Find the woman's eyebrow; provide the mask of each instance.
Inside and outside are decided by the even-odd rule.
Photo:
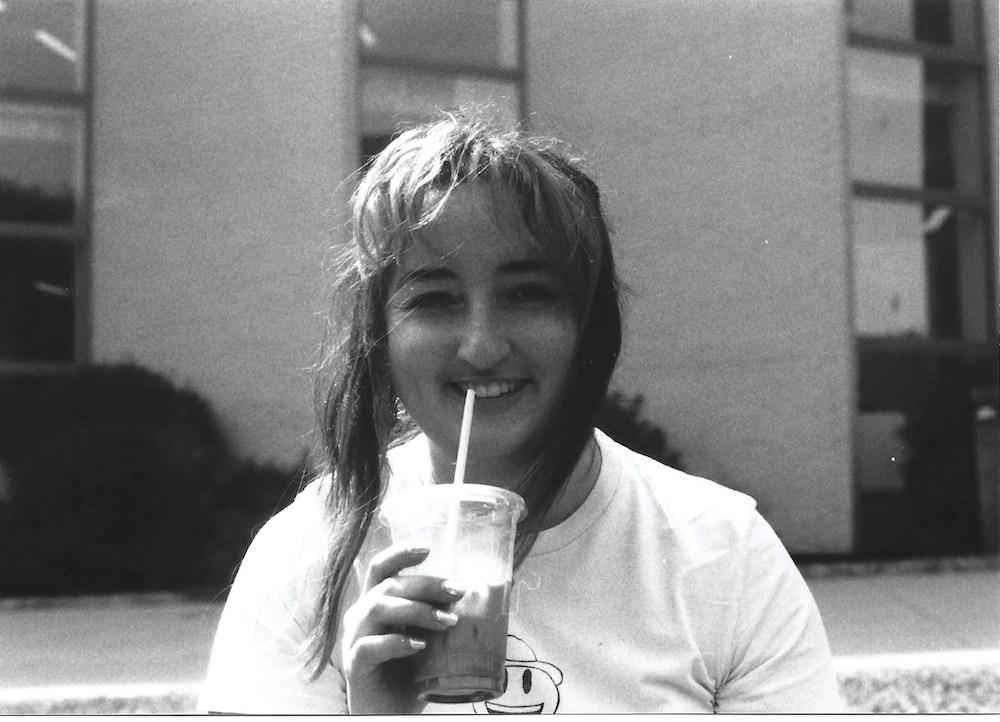
[[[400,286],[404,286],[412,283],[441,281],[442,280],[453,280],[458,275],[448,267],[429,267],[425,266],[413,269],[402,274],[395,280],[395,285]]]
[[[402,273],[394,282],[395,287],[402,287],[414,283],[430,283],[444,281],[452,281],[458,278],[458,274],[448,266],[422,266]],[[498,275],[513,275],[521,273],[547,273],[552,272],[552,267],[549,262],[541,258],[527,258],[514,260],[501,263],[497,268]]]
[[[552,265],[547,261],[541,258],[530,258],[528,259],[518,260],[502,263],[498,269],[501,274],[509,274],[539,272],[552,272]]]

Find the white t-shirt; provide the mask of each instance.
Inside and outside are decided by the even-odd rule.
[[[490,710],[551,713],[756,712],[839,712],[843,709],[824,628],[809,590],[778,539],[748,496],[662,465],[627,449],[597,430],[602,457],[601,473],[589,497],[568,520],[543,532],[515,574],[511,595],[506,693],[489,703],[426,706],[429,713],[484,713]],[[305,666],[304,646],[322,577],[323,549],[322,495],[317,481],[264,526],[246,554],[221,618],[199,707],[211,711],[262,713],[346,713],[346,696],[338,646],[331,666],[313,683]],[[393,489],[423,483],[428,462],[426,440],[420,437],[390,453]],[[387,530],[375,526],[358,561],[342,609],[353,602],[368,558],[388,543]]]

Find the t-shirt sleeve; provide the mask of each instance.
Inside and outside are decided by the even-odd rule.
[[[742,578],[733,628],[729,672],[716,692],[717,711],[736,713],[842,713],[843,708],[826,633],[811,592],[772,528],[758,513],[754,512],[743,549]]]
[[[304,543],[300,514],[290,507],[267,523],[252,543],[239,569],[222,614],[213,645],[207,674],[198,705],[199,711],[210,712],[264,714],[346,713],[346,693],[342,673],[331,663],[317,680],[310,680],[311,668],[306,649],[308,634],[306,622],[315,591],[309,581],[312,568],[302,550],[317,546]]]

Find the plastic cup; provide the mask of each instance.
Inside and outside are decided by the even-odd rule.
[[[449,607],[460,618],[457,625],[443,632],[425,632],[428,647],[412,657],[418,697],[423,701],[451,703],[484,701],[498,697],[504,692],[506,641],[516,525],[524,513],[524,500],[515,493],[492,486],[475,484],[442,484],[417,488],[390,495],[384,502],[380,517],[389,527],[394,542],[430,549],[429,555],[421,564],[404,570],[404,574],[433,575],[457,581],[467,590],[464,596]]]

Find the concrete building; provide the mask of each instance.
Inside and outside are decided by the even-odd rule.
[[[96,0],[66,6],[74,17],[78,74],[63,87],[16,90],[34,82],[2,70],[6,146],[65,146],[83,137],[72,179],[86,210],[74,232],[73,343],[61,360],[8,351],[0,369],[49,363],[137,361],[209,397],[242,454],[291,463],[305,450],[313,419],[309,367],[322,332],[325,253],[346,237],[344,207],[364,144],[377,145],[399,121],[433,104],[491,97],[536,130],[555,134],[579,148],[604,193],[623,277],[633,292],[627,299],[627,339],[614,387],[644,395],[646,416],[665,428],[691,470],[753,495],[788,547],[799,555],[908,551],[870,531],[894,528],[905,493],[896,456],[904,414],[940,384],[941,375],[915,373],[947,359],[959,365],[990,363],[996,386],[997,9],[996,2],[840,0],[517,0],[480,1],[270,0]],[[35,35],[22,43],[19,58],[53,54]],[[50,106],[62,104],[80,116],[65,127]],[[879,392],[902,376],[911,379],[895,395]],[[0,18],[23,10],[18,0],[6,0]]]

